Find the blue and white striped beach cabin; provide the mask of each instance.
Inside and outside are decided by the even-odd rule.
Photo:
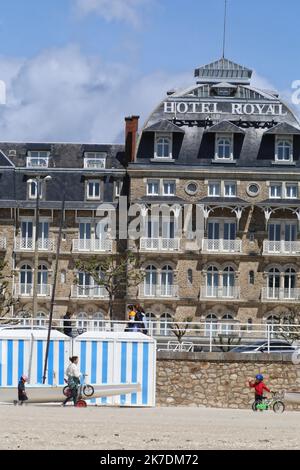
[[[87,374],[87,382],[99,385],[109,383],[109,384],[126,383],[139,383],[141,386],[141,392],[91,400],[92,401],[101,404],[147,407],[155,406],[156,366],[156,344],[154,339],[141,333],[133,332],[86,332],[75,339],[73,343],[73,354],[79,356],[81,372]]]
[[[19,378],[23,374],[28,375],[30,384],[41,384],[42,382],[47,336],[47,329],[2,328],[0,331],[0,387],[13,386],[17,386]],[[64,372],[67,366],[71,350],[71,343],[69,337],[53,329],[51,334],[49,350],[48,371],[46,383],[51,385],[53,384],[64,385]]]

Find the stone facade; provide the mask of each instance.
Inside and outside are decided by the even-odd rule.
[[[295,365],[285,358],[279,360],[277,355],[265,355],[258,358],[253,355],[244,356],[240,354],[196,353],[177,353],[159,352],[157,364],[157,406],[197,406],[221,408],[250,408],[253,401],[253,391],[246,385],[249,378],[253,379],[258,372],[264,375],[266,384],[274,392],[300,390],[300,366]],[[300,410],[300,404],[287,404],[287,408]]]

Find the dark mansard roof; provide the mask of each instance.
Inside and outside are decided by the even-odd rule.
[[[300,125],[298,119],[289,107],[280,99],[276,91],[260,90],[251,84],[252,70],[227,59],[223,58],[212,63],[196,69],[195,74],[198,82],[184,90],[169,92],[164,99],[152,113],[139,134],[136,163],[130,164],[129,168],[136,166],[157,168],[163,164],[172,167],[179,165],[184,166],[211,167],[214,163],[216,134],[228,133],[233,135],[234,159],[234,165],[238,168],[265,167],[274,168],[274,162],[276,135],[288,135],[293,138],[294,147],[293,152],[294,165],[295,171],[300,171]],[[160,132],[169,132],[172,137],[172,162],[155,161],[153,157],[155,152],[155,138]],[[222,162],[217,164],[222,167]]]

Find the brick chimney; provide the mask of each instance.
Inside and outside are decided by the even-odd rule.
[[[137,139],[138,126],[139,120],[139,116],[130,116],[125,118],[125,148],[126,160],[128,163],[136,161],[135,160],[136,149]]]

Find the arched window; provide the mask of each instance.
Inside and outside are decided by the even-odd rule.
[[[277,159],[280,161],[290,161],[292,158],[292,143],[291,141],[282,139],[283,140],[278,140],[277,145]]]
[[[234,330],[234,326],[233,321],[234,319],[232,315],[230,314],[226,314],[222,316],[222,324],[221,331],[222,329],[222,334],[226,334],[226,335],[230,334]]]
[[[38,295],[45,296],[49,293],[48,290],[48,269],[46,265],[39,265],[38,272],[38,284],[37,288],[38,292]]]
[[[157,320],[155,315],[151,312],[147,312],[146,315],[147,322],[147,326],[148,334],[152,336],[158,335],[157,334]]]
[[[30,265],[26,264],[21,266],[19,276],[19,294],[21,295],[25,295],[29,296],[32,295],[33,280],[33,276],[32,269]]]
[[[171,141],[169,137],[161,137],[156,140],[156,157],[159,158],[170,158],[171,156]]]
[[[165,313],[161,315],[160,320],[160,335],[166,336],[170,336],[172,334],[171,325],[172,321],[172,317],[170,314],[166,313]]]
[[[147,266],[145,271],[146,273],[144,281],[144,292],[145,296],[155,296],[157,291],[157,270],[155,266],[151,265]]]
[[[207,337],[212,336],[216,336],[217,332],[218,325],[217,324],[218,319],[216,315],[214,314],[210,314],[206,316],[205,323],[205,336]]]
[[[79,312],[77,316],[77,325],[78,333],[81,334],[86,331],[87,331],[88,327],[88,317],[86,313],[84,312]]]
[[[32,320],[32,316],[31,312],[25,311],[24,310],[16,313],[14,315],[15,318],[21,319],[19,322],[21,326],[28,326],[33,324]]]
[[[208,297],[217,297],[218,293],[219,279],[219,274],[218,269],[214,266],[209,266],[207,272],[207,278],[206,280],[207,284],[206,288]]]
[[[278,268],[271,268],[268,273],[268,298],[273,299],[279,298],[280,280],[280,272]]]
[[[233,268],[231,267],[227,267],[224,269],[223,276],[223,297],[234,297],[235,277],[235,273]]]
[[[102,312],[97,312],[93,314],[93,330],[96,331],[105,331],[105,321],[104,316]]]
[[[220,159],[228,159],[232,158],[232,139],[229,137],[219,137],[217,140],[217,158]]]
[[[296,271],[292,268],[287,268],[284,274],[284,298],[287,299],[294,299],[295,297],[296,277]]]
[[[46,325],[46,314],[43,312],[38,312],[37,315],[36,320],[35,322],[36,326],[45,327]]]
[[[174,275],[172,267],[171,268],[168,264],[162,268],[161,275],[161,295],[164,296],[171,296],[173,295]]]

